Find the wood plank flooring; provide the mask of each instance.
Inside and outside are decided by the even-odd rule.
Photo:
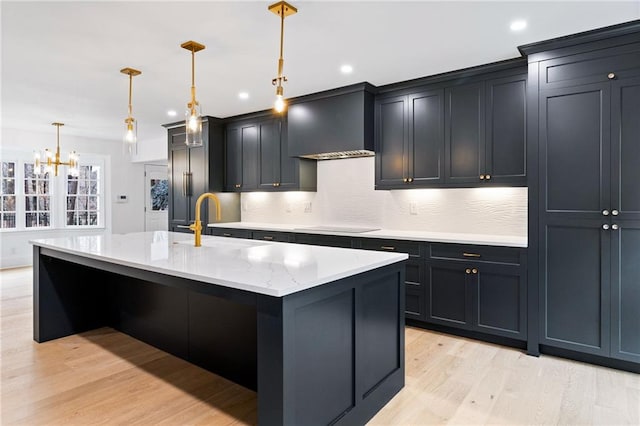
[[[256,423],[256,394],[244,388],[109,328],[105,328],[40,344],[32,341],[32,271],[30,267],[0,271],[0,301],[1,425],[83,425],[87,424],[168,425],[252,425]],[[640,375],[547,356],[531,357],[518,350],[414,328],[406,327],[406,387],[370,421],[369,425],[420,425],[443,424],[456,425],[533,424],[556,425],[640,425]]]

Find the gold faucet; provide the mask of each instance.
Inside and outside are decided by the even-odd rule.
[[[208,198],[212,199],[215,203],[216,211],[216,221],[220,221],[221,217],[220,201],[216,195],[212,193],[204,193],[199,196],[196,202],[195,209],[195,222],[188,227],[195,232],[195,247],[201,247],[201,242],[202,224],[200,218],[201,205],[204,199]]]

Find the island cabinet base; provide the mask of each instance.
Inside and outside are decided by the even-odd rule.
[[[404,262],[396,263],[281,297],[275,297],[143,270],[36,246],[34,250],[34,340],[42,342],[104,326],[112,327],[251,389],[257,390],[259,425],[283,425],[364,424],[388,402],[404,385]]]

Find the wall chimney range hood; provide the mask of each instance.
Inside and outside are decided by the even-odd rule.
[[[301,97],[290,100],[288,111],[288,152],[290,156],[321,160],[338,159],[369,156],[375,155],[374,148],[374,87],[366,82]]]

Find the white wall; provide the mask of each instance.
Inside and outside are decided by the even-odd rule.
[[[375,168],[374,157],[359,158],[323,161],[318,161],[318,185],[316,193],[298,192],[274,193],[243,193],[241,199],[241,221],[253,222],[313,225],[370,226],[387,229],[474,233],[519,236],[527,236],[527,188],[476,188],[430,189],[374,191],[374,178]],[[311,211],[304,213],[310,203]]]
[[[74,150],[80,154],[81,164],[83,155],[97,154],[105,157],[105,228],[98,230],[49,230],[5,231],[0,232],[1,248],[0,268],[12,267],[31,264],[32,248],[28,243],[29,239],[75,234],[90,234],[110,232],[117,233],[139,232],[144,230],[144,164],[133,164],[123,153],[119,142],[83,138],[66,135],[62,126],[60,137],[61,152],[64,159],[69,151]],[[42,133],[3,128],[2,133],[0,156],[4,159],[9,151],[23,150],[29,153],[46,148],[55,149],[56,139],[55,130],[52,125],[51,133]],[[115,197],[119,194],[126,194],[129,198],[127,203],[115,203]]]

